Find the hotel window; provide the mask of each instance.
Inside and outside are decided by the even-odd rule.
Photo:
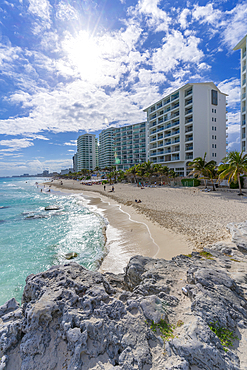
[[[214,105],[218,105],[218,92],[215,90],[211,90],[211,104]]]
[[[216,118],[212,117],[212,121],[215,122],[216,122]]]
[[[212,109],[212,113],[216,113],[216,109]]]
[[[212,153],[212,157],[216,157],[216,153]]]

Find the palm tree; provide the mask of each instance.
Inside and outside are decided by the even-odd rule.
[[[214,168],[216,164],[216,162],[212,160],[208,162],[206,162],[206,157],[207,153],[205,153],[203,159],[202,157],[198,157],[193,160],[193,161],[189,163],[189,168],[193,169],[192,170],[189,174],[189,175],[200,176],[202,180],[203,179],[204,179],[205,187],[206,190],[207,186],[207,180],[209,177],[210,169],[212,170],[213,166]]]
[[[152,163],[149,159],[147,162],[145,162],[142,164],[144,173],[144,177],[146,177],[147,178],[149,183],[150,183],[150,178],[153,174],[154,173],[154,169],[152,165]]]
[[[134,178],[133,179],[136,184],[136,177],[138,173],[138,169],[137,165],[135,165],[130,168],[126,170],[126,175],[132,177],[130,178]]]
[[[160,177],[160,185],[162,182],[162,172],[163,166],[160,164],[155,164],[153,167],[154,172],[156,176]]]
[[[242,193],[240,177],[241,174],[247,174],[247,154],[243,154],[243,150],[242,152],[233,151],[229,153],[228,153],[226,157],[222,160],[223,164],[220,165],[218,169],[220,173],[219,176],[220,179],[224,179],[224,178],[228,177],[228,182],[230,183],[231,181],[238,182],[239,188],[239,195],[240,195],[244,194]]]
[[[211,164],[206,166],[205,171],[206,178],[207,178],[211,181],[213,189],[213,191],[216,191],[215,184],[215,179],[217,179],[218,169],[217,171],[216,162],[214,161],[209,161],[212,162]]]

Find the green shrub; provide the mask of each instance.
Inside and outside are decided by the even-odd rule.
[[[186,179],[182,179],[181,181],[183,186],[191,187],[195,186],[195,187],[200,185],[200,180],[199,180],[195,178],[188,178]]]
[[[236,182],[231,182],[230,184],[230,188],[233,189],[238,189],[239,187],[238,181]],[[244,179],[242,175],[240,178],[241,188],[243,188],[244,183]]]
[[[225,352],[229,351],[228,350],[228,349],[224,347],[229,346],[233,346],[232,341],[232,340],[239,339],[237,336],[234,336],[232,331],[231,331],[227,328],[221,327],[218,323],[218,321],[214,321],[216,322],[210,322],[209,327],[215,334],[220,340],[221,343]]]

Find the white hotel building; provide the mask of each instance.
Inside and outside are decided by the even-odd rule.
[[[219,163],[226,154],[226,98],[227,94],[222,93],[212,81],[207,83],[189,83],[161,99],[144,110],[147,114],[147,158],[154,163],[165,165],[172,169],[181,176],[187,175],[190,171],[188,168],[188,163],[198,156],[203,157],[205,152],[207,153],[206,161],[213,160]]]
[[[246,106],[247,108],[246,101],[246,58],[247,38],[247,34],[234,48],[233,50],[237,50],[241,49],[241,122],[240,135],[241,151],[247,152],[246,151]]]
[[[79,136],[77,140],[77,152],[73,158],[74,164],[74,169],[77,173],[78,172],[83,169],[94,170],[98,165],[98,143],[97,139],[94,134],[86,134]]]
[[[103,130],[99,135],[99,168],[102,169],[109,167],[115,166],[114,147],[114,136],[115,128],[111,127],[110,128]]]

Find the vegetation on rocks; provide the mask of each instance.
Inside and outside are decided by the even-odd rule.
[[[219,338],[225,352],[226,352],[229,350],[225,347],[232,347],[233,345],[232,341],[234,340],[238,340],[240,339],[236,336],[234,336],[233,331],[231,331],[227,328],[221,327],[217,321],[213,322],[210,322],[209,328],[213,331],[218,338]]]

